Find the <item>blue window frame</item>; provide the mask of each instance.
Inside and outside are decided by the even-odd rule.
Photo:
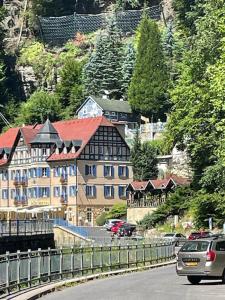
[[[120,185],[118,188],[119,199],[120,198],[127,199],[128,197],[127,186],[123,185]]]
[[[70,186],[69,189],[69,193],[71,197],[75,197],[77,192],[77,187],[75,186]]]
[[[58,187],[54,187],[53,191],[54,197],[60,197],[60,187],[56,186]]]
[[[91,197],[96,197],[96,191],[97,193],[96,189],[96,186],[91,186],[87,185],[86,188],[86,196]]]
[[[8,199],[8,189],[2,189],[2,198],[3,200]]]
[[[69,175],[72,176],[76,176],[76,165],[74,164],[75,165],[70,165],[69,168]]]
[[[109,185],[105,185],[104,188],[104,197],[107,198],[114,198],[114,187]]]
[[[86,176],[90,175],[91,176],[96,177],[97,173],[97,170],[96,165],[85,165],[85,174]]]
[[[104,177],[114,177],[114,167],[112,166],[104,166]]]
[[[129,178],[129,168],[126,166],[119,166],[118,169],[118,176],[120,177]]]

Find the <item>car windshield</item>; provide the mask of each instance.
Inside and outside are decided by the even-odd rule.
[[[199,232],[194,232],[190,234],[193,236],[197,235],[201,235],[200,234]]]
[[[165,234],[164,237],[173,237],[174,235],[174,233],[169,233],[171,234]]]
[[[208,247],[210,242],[208,241],[192,241],[185,243],[181,249],[180,248],[180,252],[203,252],[207,251]]]

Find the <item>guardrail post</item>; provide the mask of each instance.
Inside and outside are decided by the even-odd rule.
[[[142,244],[143,250],[143,263],[145,267],[145,244],[144,243]]]
[[[158,264],[158,257],[159,259],[158,250],[158,244],[156,244],[156,261]]]
[[[48,281],[51,282],[51,249],[49,246],[48,251]]]
[[[9,270],[10,266],[9,267],[10,263],[9,256],[9,252],[6,252],[6,290],[9,295],[10,292],[10,288],[9,290],[10,282],[10,274]]]
[[[29,248],[28,253],[28,270],[27,268],[28,272],[27,276],[28,280],[28,286],[31,287],[31,251]]]
[[[71,246],[71,259],[70,257],[71,265],[71,277],[75,276],[74,275],[74,246]]]
[[[83,246],[80,247],[80,252],[81,256],[80,265],[81,275],[83,275],[84,260],[83,257]]]
[[[103,254],[102,256],[103,247],[104,246],[100,245],[100,254],[99,252],[100,256],[100,268],[102,272],[103,270]]]
[[[129,244],[127,244],[127,265],[129,269],[130,254],[129,251]]]
[[[90,264],[91,271],[92,275],[94,270],[93,269],[93,261],[94,251],[94,247],[92,244],[91,249],[91,251]]]
[[[16,220],[17,227],[16,232],[17,237],[19,234],[19,220]]]
[[[17,287],[19,291],[20,289],[20,250],[17,250],[17,264],[16,268],[17,266],[17,272],[16,270],[17,274]]]
[[[41,283],[41,248],[38,248],[38,253],[37,262],[38,260],[37,267],[37,276],[39,284]]]
[[[138,249],[138,245],[136,243],[135,246],[135,264],[137,268],[138,263],[137,254]]]
[[[119,247],[118,250],[118,265],[120,269],[121,267],[121,245],[117,246]]]
[[[62,245],[59,250],[60,254],[60,262],[59,271],[60,279],[64,278],[63,277],[63,252]]]
[[[109,269],[112,270],[112,246],[109,246]]]

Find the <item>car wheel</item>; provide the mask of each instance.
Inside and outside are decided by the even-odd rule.
[[[225,268],[222,275],[222,283],[225,284]]]
[[[196,285],[200,283],[201,279],[201,277],[195,276],[187,276],[188,281],[192,284]]]

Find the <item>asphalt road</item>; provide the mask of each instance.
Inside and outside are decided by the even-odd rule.
[[[175,265],[172,266],[159,268],[141,272],[104,279],[91,281],[71,288],[67,288],[62,291],[56,292],[42,298],[44,300],[114,300],[143,300],[147,299],[158,300],[211,300],[225,299],[225,286],[219,281],[203,281],[198,285],[194,286],[188,283],[185,277],[178,277],[175,272]]]

